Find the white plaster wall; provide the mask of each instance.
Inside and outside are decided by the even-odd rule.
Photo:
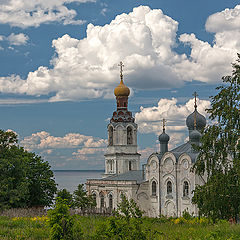
[[[178,198],[178,207],[179,205],[178,211],[178,215],[181,216],[184,211],[184,210],[194,215],[196,214],[196,209],[194,205],[193,205],[191,201],[193,196],[193,191],[195,188],[195,175],[192,171],[191,173],[192,163],[191,159],[188,154],[184,153],[186,154],[182,154],[179,158],[177,168],[178,166],[178,187],[179,191]],[[188,197],[183,197],[183,185],[184,181],[187,181],[189,185],[189,193]]]
[[[175,156],[171,153],[167,151],[162,158],[160,166],[160,193],[161,197],[160,201],[161,213],[162,215],[171,216],[177,216],[178,205],[177,200],[178,195],[177,188],[177,177],[176,160]],[[172,182],[172,194],[167,195],[167,184],[168,180]]]

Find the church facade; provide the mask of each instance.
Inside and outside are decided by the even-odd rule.
[[[191,214],[196,215],[198,211],[197,207],[190,202],[193,196],[192,192],[196,185],[200,185],[204,183],[204,179],[190,171],[197,158],[198,154],[192,147],[192,143],[198,145],[200,141],[201,135],[199,131],[206,126],[206,119],[197,111],[196,100],[194,112],[187,117],[186,122],[189,133],[189,141],[171,150],[168,150],[168,143],[170,138],[165,131],[165,124],[163,124],[163,132],[159,137],[160,147],[159,152],[151,154],[140,170],[140,155],[137,151],[137,126],[131,113],[128,109],[128,98],[130,91],[128,87],[123,84],[122,65],[121,63],[121,72],[120,76],[121,80],[119,85],[115,88],[114,93],[116,97],[117,105],[117,110],[113,112],[112,117],[108,126],[108,144],[105,156],[105,172],[102,179],[88,179],[86,183],[87,192],[95,198],[97,204],[97,208],[108,209],[115,209],[121,200],[122,193],[129,199],[133,199],[144,212],[146,216],[153,217],[157,217],[161,215],[180,217],[185,210]]]

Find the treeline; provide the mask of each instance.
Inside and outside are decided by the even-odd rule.
[[[48,206],[52,204],[54,196],[57,190],[56,184],[54,178],[53,172],[51,171],[49,163],[34,153],[25,150],[17,144],[18,142],[17,135],[13,132],[0,130],[0,209],[13,208],[22,208],[31,207]]]

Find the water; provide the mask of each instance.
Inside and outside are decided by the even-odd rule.
[[[97,179],[102,177],[102,174],[105,172],[102,170],[53,170],[54,174],[58,189],[62,189],[64,188],[73,193],[73,191],[77,189],[77,187],[79,184],[83,184],[85,183],[87,179]]]

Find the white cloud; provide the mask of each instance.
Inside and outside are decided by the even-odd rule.
[[[95,2],[95,0],[53,0],[47,1],[49,0],[36,0],[32,1],[26,0],[11,0],[7,1],[3,0],[0,6],[0,22],[3,24],[9,24],[9,25],[23,28],[32,27],[30,26],[37,27],[44,23],[61,22],[65,25],[70,24],[82,24],[85,22],[78,19],[74,20],[77,14],[75,10],[67,8],[67,4],[72,3],[76,3]]]
[[[79,149],[75,152],[72,153],[73,159],[80,160],[87,160],[92,159],[94,161],[98,161],[98,159],[101,159],[102,162],[103,155],[106,149],[104,148],[91,148],[85,147],[81,149]]]
[[[183,143],[186,138],[188,133],[185,121],[188,115],[192,113],[194,109],[194,99],[191,99],[183,105],[178,104],[177,99],[174,98],[170,99],[160,99],[157,106],[149,107],[145,108],[140,106],[140,112],[136,113],[135,117],[140,133],[154,133],[158,136],[162,131],[162,119],[165,118],[167,122],[166,130],[170,137],[170,148],[172,148],[178,144]],[[207,116],[205,109],[210,108],[210,101],[197,99],[198,111],[205,116]]]
[[[239,41],[240,35],[238,28],[216,32],[215,36],[215,40],[213,44],[199,40],[194,34],[182,34],[179,39],[181,43],[190,45],[191,53],[189,57],[185,54],[179,54],[175,52],[178,22],[167,16],[159,9],[152,10],[146,6],[140,6],[135,8],[128,14],[124,13],[118,16],[108,24],[101,26],[88,25],[86,38],[80,39],[72,38],[67,34],[57,39],[53,40],[52,44],[56,52],[51,62],[52,68],[41,66],[36,70],[28,74],[27,79],[22,79],[18,76],[0,77],[0,91],[8,93],[18,93],[32,95],[48,95],[50,92],[53,97],[49,101],[59,101],[76,100],[86,98],[96,98],[113,96],[113,89],[118,83],[119,70],[117,66],[119,61],[123,61],[125,65],[124,72],[126,79],[126,84],[134,89],[151,89],[182,86],[185,81],[200,80],[198,81],[216,83],[221,82],[221,76],[231,73],[231,64],[237,56],[236,53],[240,51],[240,45]],[[208,17],[214,19],[214,15]],[[233,18],[238,17],[236,13]]]
[[[8,42],[9,40],[10,45],[25,45],[29,39],[28,36],[22,33],[17,34],[11,33],[7,38]]]
[[[11,45],[9,48],[12,48],[11,46],[15,45],[15,46],[26,45],[29,39],[29,38],[26,34],[20,33],[18,34],[12,33],[8,36],[0,35],[0,41],[5,41],[9,43],[9,45]]]
[[[235,5],[237,6],[233,9],[226,8],[226,9],[220,12],[218,12],[209,16],[206,22],[206,30],[210,32],[215,32],[213,33],[222,32],[235,30],[239,31],[240,27],[240,5]]]
[[[35,133],[34,133],[30,136],[25,137],[20,143],[22,146],[29,150],[46,149],[63,149],[70,148],[68,149],[74,148],[82,148],[86,147],[91,148],[97,148],[102,147],[106,145],[107,140],[96,138],[91,136],[87,136],[77,133],[69,133],[62,137],[59,137],[51,136],[49,132],[43,131]]]

